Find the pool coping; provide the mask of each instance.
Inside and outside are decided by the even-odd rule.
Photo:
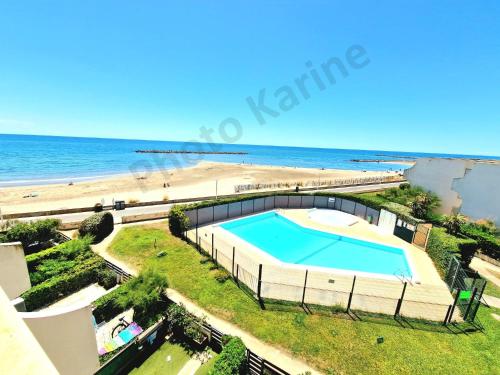
[[[221,221],[210,225],[213,228],[218,228],[224,232],[230,238],[237,242],[240,242],[252,251],[254,251],[260,256],[273,262],[278,265],[289,268],[305,270],[309,269],[329,273],[337,273],[342,275],[359,276],[369,278],[403,282],[408,281],[411,283],[421,284],[421,281],[409,255],[407,249],[390,245],[376,241],[368,240],[354,236],[346,236],[333,232],[328,232],[299,223],[295,220],[284,215],[276,209],[270,210]],[[333,234],[342,237],[350,238],[358,241],[369,242],[402,250],[406,261],[412,274],[412,278],[403,278],[393,275],[336,268],[310,265],[296,264],[282,261],[267,252],[225,229],[220,225],[242,219],[261,215],[272,212],[279,215],[299,226],[305,228],[328,234]]]

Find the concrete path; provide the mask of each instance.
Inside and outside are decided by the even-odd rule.
[[[192,357],[179,372],[178,375],[194,375],[199,368],[200,368],[202,364],[200,360],[196,358]]]
[[[491,282],[500,287],[500,267],[496,266],[481,259],[476,257],[474,257],[471,262],[470,267],[478,272],[484,277]]]
[[[216,329],[224,333],[240,337],[248,348],[258,355],[286,371],[292,374],[298,374],[308,371],[312,374],[321,374],[303,362],[294,358],[286,352],[263,342],[253,336],[235,325],[214,316],[198,306],[193,302],[175,290],[173,289],[167,289],[167,294],[170,299],[176,303],[181,303],[193,314],[199,317],[205,317],[207,322]],[[137,275],[138,271],[132,268],[125,263],[117,259],[107,252],[107,248],[122,227],[137,225],[144,225],[144,223],[133,223],[116,225],[113,233],[100,243],[92,246],[93,250],[104,258],[132,274]]]
[[[495,297],[484,294],[483,293],[483,298],[487,305],[488,305],[495,308],[500,308],[500,298]]]

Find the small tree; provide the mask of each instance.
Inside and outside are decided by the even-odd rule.
[[[412,215],[418,218],[422,219],[426,219],[433,209],[439,206],[439,198],[434,194],[430,192],[421,192],[411,201],[410,206],[412,213]]]
[[[456,235],[460,232],[462,225],[466,223],[466,217],[460,214],[456,214],[452,215],[445,215],[443,222],[443,225],[446,229],[449,234]]]
[[[213,370],[208,373],[211,375],[232,375],[243,374],[245,373],[246,355],[246,347],[239,337],[232,337],[224,346],[222,351],[215,361]]]

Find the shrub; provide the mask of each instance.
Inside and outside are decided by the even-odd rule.
[[[45,243],[55,238],[57,233],[56,229],[59,225],[59,221],[55,219],[47,219],[28,223],[23,222],[15,224],[8,230],[4,236],[6,242],[13,242],[20,241],[26,251],[30,245],[41,243]]]
[[[147,269],[137,276],[94,302],[94,316],[98,322],[110,320],[127,309],[134,308],[134,320],[140,325],[145,328],[156,322],[166,309],[166,302],[163,293],[168,284],[165,276],[152,269]]]
[[[215,361],[213,370],[208,373],[211,375],[228,375],[243,374],[245,373],[246,357],[246,347],[240,338],[236,337],[232,337],[224,347],[222,351]]]
[[[105,270],[104,270],[99,274],[98,283],[107,290],[112,288],[113,287],[117,284],[117,275],[112,271],[108,269],[107,269]]]
[[[167,314],[168,323],[171,330],[177,334],[183,335],[193,340],[197,340],[198,341],[202,339],[204,335],[202,330],[202,326],[204,322],[204,319],[201,319],[192,314],[188,312],[182,304],[177,304],[179,305],[173,303],[168,307]]]
[[[104,269],[105,264],[101,257],[93,257],[74,269],[72,273],[66,273],[62,275],[51,278],[31,288],[22,294],[28,311],[32,311],[53,303],[59,299],[71,294],[94,282],[97,278],[100,270]]]
[[[410,204],[412,215],[420,219],[425,219],[431,213],[433,209],[437,208],[439,205],[439,198],[434,193],[428,192],[423,192],[416,195],[413,199]]]
[[[101,212],[93,215],[86,219],[80,224],[79,231],[79,235],[83,237],[89,235],[94,238],[94,243],[100,242],[112,232],[114,227],[114,220],[112,214],[109,212]]]
[[[461,228],[466,222],[466,217],[460,214],[455,214],[453,215],[446,215],[444,216],[443,225],[446,229],[449,234],[455,235],[459,233],[461,229]]]
[[[85,237],[73,240],[72,240],[57,246],[32,254],[26,256],[26,259],[29,272],[35,272],[37,267],[43,262],[50,259],[69,260],[76,258],[80,254],[86,252],[92,253],[91,252],[90,246],[92,239],[91,237]]]
[[[174,235],[179,237],[188,229],[189,225],[189,219],[184,212],[184,208],[182,206],[174,205],[170,211],[169,216],[169,224],[170,232]]]
[[[96,203],[94,206],[94,212],[97,213],[102,212],[103,210],[103,205],[100,203]]]
[[[438,228],[434,227],[431,230],[427,247],[427,252],[433,261],[441,275],[445,275],[444,274],[452,256],[456,256],[460,258],[464,266],[468,266],[478,248],[478,243],[474,240],[466,238],[461,238],[453,236],[447,233],[444,228]]]
[[[227,280],[231,278],[230,274],[226,271],[222,269],[217,269],[215,272],[214,277],[219,283],[223,283],[227,281]]]
[[[468,223],[461,226],[461,233],[477,241],[480,249],[482,253],[494,259],[499,260],[500,258],[500,240],[496,237],[487,231],[483,231],[477,224]]]

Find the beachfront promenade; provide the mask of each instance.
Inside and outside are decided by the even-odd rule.
[[[162,215],[167,216],[173,204],[162,204],[160,205],[153,205],[127,208],[119,211],[111,211],[114,217],[116,223],[122,223],[123,217],[149,215]],[[309,192],[317,191],[330,192],[346,193],[376,191],[398,186],[403,182],[392,182],[390,183],[385,183],[355,186],[339,187],[329,189],[313,190]],[[49,218],[55,218],[61,220],[62,223],[73,223],[80,222],[94,213],[90,211],[88,212],[82,212],[67,214],[62,214],[46,216],[28,217],[24,217],[15,220],[28,221]],[[192,197],[192,201],[187,201],[184,203],[188,203],[198,201],[199,197]],[[238,194],[234,194],[236,197]]]

